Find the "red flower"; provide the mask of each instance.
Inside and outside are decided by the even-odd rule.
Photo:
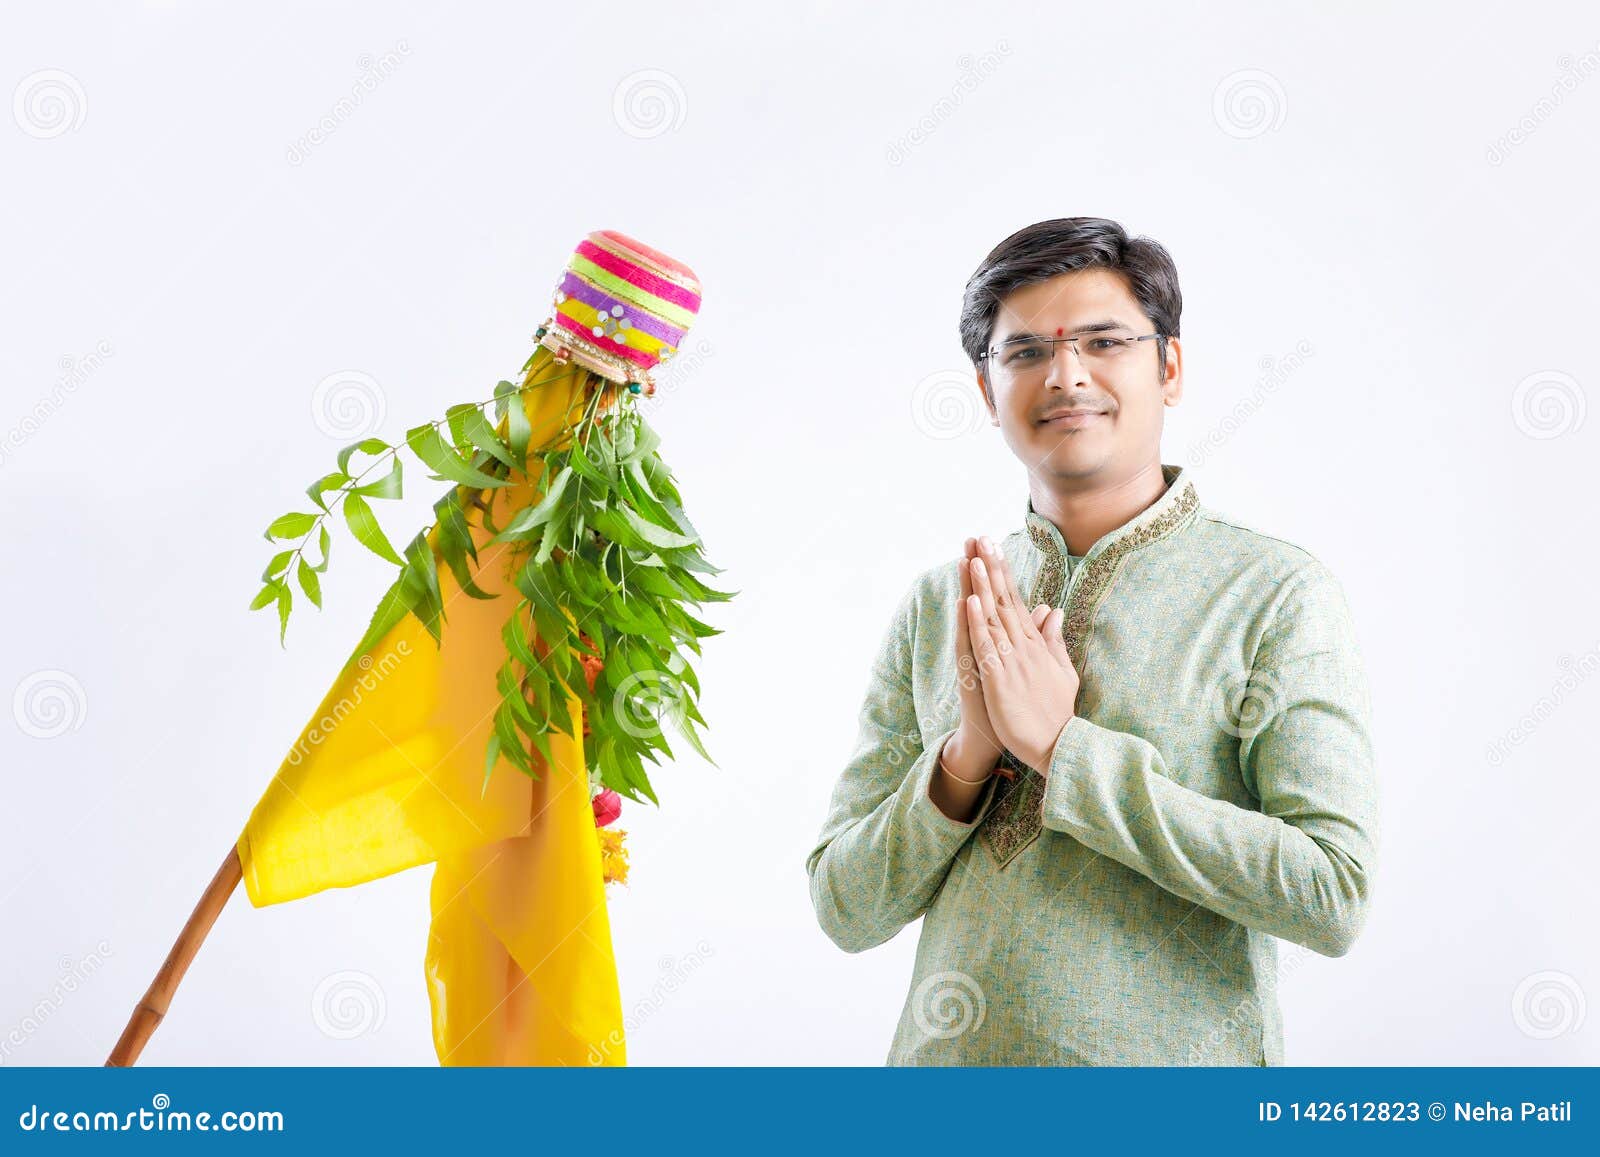
[[[622,809],[621,798],[614,790],[606,788],[593,797],[592,804],[597,827],[605,827],[619,818]]]

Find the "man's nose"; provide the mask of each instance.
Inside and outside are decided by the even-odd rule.
[[[1062,387],[1070,385],[1088,383],[1090,379],[1084,359],[1079,353],[1075,341],[1059,341],[1052,344],[1047,385]]]

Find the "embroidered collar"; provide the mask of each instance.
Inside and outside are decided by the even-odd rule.
[[[1103,535],[1082,558],[1087,561],[1107,552],[1120,553],[1163,537],[1178,529],[1197,505],[1197,497],[1193,481],[1184,467],[1162,464],[1161,468],[1167,487],[1163,495],[1150,506],[1123,525]],[[1025,527],[1028,538],[1045,557],[1046,564],[1062,564],[1070,555],[1061,533],[1054,523],[1034,510],[1030,494],[1026,502]]]

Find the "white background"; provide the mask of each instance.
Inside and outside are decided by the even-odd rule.
[[[5,1064],[98,1064],[389,581],[391,568],[340,538],[320,614],[299,605],[283,651],[270,612],[246,612],[269,549],[260,532],[363,431],[391,439],[515,373],[571,248],[591,229],[617,228],[688,262],[704,280],[705,306],[651,419],[733,603],[717,608],[701,668],[714,769],[689,756],[655,775],[663,807],[626,809],[634,879],[610,904],[634,1064],[881,1064],[904,996],[917,930],[862,956],[840,953],[815,926],[803,866],[854,733],[869,658],[905,585],[972,535],[1020,527],[1025,474],[977,408],[955,328],[963,283],[999,239],[1043,217],[1108,215],[1171,249],[1185,290],[1186,397],[1167,417],[1163,461],[1191,465],[1203,503],[1306,547],[1329,564],[1349,591],[1371,676],[1383,803],[1382,858],[1366,933],[1342,960],[1282,946],[1289,1064],[1600,1063],[1600,966],[1592,865],[1600,654],[1591,463],[1600,447],[1594,343],[1600,30],[1589,5],[1367,5],[1032,5],[844,5],[310,5],[8,5],[0,43],[3,281],[0,601],[0,1040]],[[423,969],[429,868],[259,911],[233,896],[144,1056],[144,1064],[433,1064]],[[318,985],[353,971],[383,1003],[354,1038],[319,1029]],[[410,537],[434,497],[415,470],[406,506],[381,511],[393,536]],[[322,405],[318,383],[354,373],[355,415]]]

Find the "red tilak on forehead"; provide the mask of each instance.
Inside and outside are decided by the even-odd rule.
[[[1063,332],[1063,327],[1057,327],[1056,336],[1062,336]]]

